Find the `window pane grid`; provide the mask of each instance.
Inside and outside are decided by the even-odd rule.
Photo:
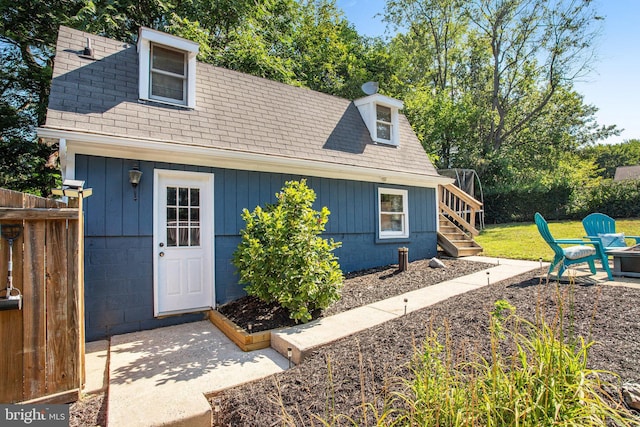
[[[191,247],[200,246],[200,197],[198,188],[174,187],[167,187],[166,226],[167,224],[166,235],[167,246],[174,247]]]

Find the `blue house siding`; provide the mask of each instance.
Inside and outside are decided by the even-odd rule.
[[[245,226],[240,214],[243,209],[274,202],[274,196],[287,180],[300,179],[300,176],[152,162],[139,162],[143,175],[138,190],[138,200],[134,201],[132,189],[126,173],[134,164],[133,160],[77,155],[75,161],[75,179],[86,180],[85,186],[93,189],[93,195],[86,200],[85,288],[86,328],[87,339],[92,340],[111,335],[201,319],[203,314],[193,314],[157,319],[153,317],[153,169],[167,169],[214,173],[215,286],[217,303],[224,303],[244,295],[243,286],[238,284],[231,258],[240,240],[239,231]],[[342,242],[342,247],[336,251],[342,270],[346,272],[397,262],[397,247],[408,246],[411,261],[436,255],[436,221],[435,190],[430,188],[389,186],[374,183],[309,177],[306,182],[317,193],[316,208],[327,206],[332,213],[324,236]],[[377,187],[408,189],[410,239],[391,241],[377,241]]]

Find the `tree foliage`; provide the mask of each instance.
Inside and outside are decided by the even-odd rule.
[[[332,0],[69,0],[37,0],[26,2],[0,0],[3,20],[0,24],[0,108],[2,115],[0,122],[0,185],[46,194],[55,177],[48,168],[54,148],[36,143],[35,128],[44,123],[57,27],[61,24],[128,42],[135,42],[140,25],[164,31],[199,42],[201,47],[198,59],[208,63],[352,99],[362,96],[360,86],[367,81],[379,81],[382,93],[405,100],[405,112],[424,147],[438,167],[464,167],[477,169],[485,187],[498,187],[517,181],[552,176],[561,184],[562,162],[583,161],[580,149],[619,132],[615,126],[602,126],[595,122],[596,107],[587,105],[573,87],[574,80],[590,71],[600,19],[591,0],[388,0],[384,18],[396,35],[389,39],[361,37]],[[590,154],[590,160],[605,168],[608,177],[613,167]]]
[[[51,187],[56,183],[57,174],[50,159],[55,151],[55,147],[49,147],[38,142],[35,135],[35,127],[44,124],[52,70],[52,59],[58,26],[78,9],[77,2],[65,0],[48,0],[24,1],[0,0],[0,74],[0,169],[0,186],[48,195]]]
[[[290,311],[291,318],[303,322],[311,320],[314,311],[325,308],[339,298],[343,277],[336,257],[332,252],[342,244],[318,236],[324,231],[330,212],[325,206],[319,211],[315,211],[312,206],[315,199],[315,192],[306,185],[306,180],[286,182],[280,193],[276,194],[277,203],[264,208],[256,207],[252,213],[244,209],[242,215],[246,227],[241,232],[242,240],[234,254],[233,263],[237,267],[241,283],[245,283],[247,294],[255,296],[268,303],[276,302]]]

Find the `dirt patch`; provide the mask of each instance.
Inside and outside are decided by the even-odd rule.
[[[300,365],[271,377],[226,390],[210,399],[222,408],[215,416],[214,425],[249,425],[258,426],[319,424],[316,417],[329,420],[333,414],[343,414],[352,418],[357,425],[371,425],[373,410],[382,411],[386,399],[390,393],[402,386],[401,378],[410,378],[408,363],[430,329],[446,330],[450,342],[457,353],[472,352],[489,353],[487,336],[490,310],[497,299],[505,299],[517,308],[518,314],[533,321],[536,313],[545,313],[547,320],[556,321],[560,310],[568,334],[597,341],[589,351],[589,367],[616,372],[623,381],[640,381],[638,358],[640,351],[640,290],[589,283],[571,285],[553,283],[546,285],[538,278],[544,271],[536,271],[454,297],[419,311],[413,312],[317,350]],[[375,272],[358,278],[374,289],[384,286],[389,274]],[[363,401],[371,404],[366,415],[363,411]],[[421,273],[426,279],[430,271],[423,268]]]

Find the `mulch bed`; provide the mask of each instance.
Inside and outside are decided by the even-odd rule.
[[[534,322],[536,313],[545,313],[545,318],[553,322],[562,311],[567,332],[597,341],[589,351],[589,367],[616,372],[623,382],[640,380],[640,289],[585,283],[572,285],[552,283],[547,285],[539,278],[545,271],[539,270],[454,297],[419,311],[414,312],[326,346],[316,351],[300,365],[274,376],[223,391],[210,399],[212,405],[218,404],[222,410],[215,414],[214,424],[227,426],[320,425],[316,416],[330,422],[333,415],[342,414],[350,417],[359,425],[375,424],[372,407],[380,412],[391,392],[402,387],[401,378],[410,378],[408,363],[430,330],[446,331],[450,343],[456,351],[489,354],[488,335],[489,314],[496,300],[505,299],[515,306],[519,315]],[[362,286],[380,291],[391,277],[401,283],[403,273],[391,276],[376,272],[357,278],[369,284]],[[411,263],[411,271],[427,279],[433,270]],[[365,420],[363,401],[371,404]],[[456,269],[457,261],[449,265],[448,272]],[[344,418],[336,424],[350,424]]]
[[[429,260],[420,260],[410,263],[407,271],[399,272],[397,264],[374,268],[346,274],[340,300],[321,312],[314,313],[314,319],[332,315],[421,288],[469,274],[491,267],[491,264],[473,262],[462,259],[441,259],[447,268],[429,268]],[[218,307],[220,313],[248,332],[250,324],[252,332],[256,332],[294,325],[297,323],[289,317],[289,311],[281,307],[276,303],[267,304],[254,297],[247,296]]]

